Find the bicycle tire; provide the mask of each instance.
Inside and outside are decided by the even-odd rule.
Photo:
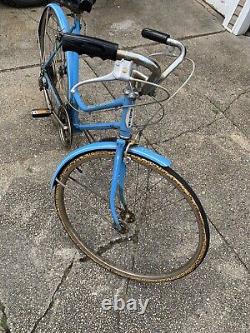
[[[55,204],[57,212],[65,230],[75,245],[88,257],[103,267],[116,274],[126,278],[143,282],[169,282],[185,276],[193,271],[203,260],[207,252],[209,244],[209,229],[206,215],[199,200],[189,185],[174,171],[170,167],[165,168],[144,158],[128,153],[129,167],[127,165],[127,178],[131,177],[133,189],[126,192],[128,200],[133,200],[134,206],[144,212],[144,208],[139,207],[148,202],[153,204],[149,211],[145,210],[145,217],[136,212],[136,216],[142,216],[142,219],[130,224],[129,227],[133,226],[131,234],[121,235],[115,231],[110,223],[105,220],[107,215],[103,203],[107,200],[101,197],[101,205],[92,198],[93,194],[102,197],[107,188],[103,185],[106,181],[109,188],[110,184],[110,176],[112,172],[112,162],[115,152],[108,151],[96,151],[82,155],[76,158],[63,168],[58,177],[58,181],[55,188]],[[154,214],[151,208],[156,207],[155,196],[160,192],[160,207],[168,209],[168,217],[163,212],[164,223],[155,224],[160,216],[153,217],[152,225],[149,220],[150,214]],[[147,193],[153,192],[153,202],[141,196],[142,188],[138,180],[135,186],[135,178],[141,179],[144,187],[144,169],[146,174],[151,176],[155,183],[150,187],[147,179]],[[179,225],[173,220],[173,226],[168,226],[173,215],[173,219],[180,211],[179,203],[186,205],[183,217],[186,223]],[[189,245],[193,242],[194,230],[197,243],[194,247],[195,251],[187,261],[182,263],[180,267],[174,266],[187,259],[183,257],[189,249]],[[84,178],[85,197],[72,192],[75,188],[75,184],[79,184],[78,176]],[[155,269],[155,265],[171,265],[171,270],[155,274],[151,269]],[[186,222],[190,207],[196,223],[191,222],[191,228]],[[167,205],[163,204],[165,197],[177,198],[182,195],[181,200],[177,200],[173,206],[170,199]],[[86,189],[93,173],[94,185],[86,196]],[[163,189],[163,181],[174,188],[166,193]],[[102,167],[105,159],[110,162],[107,169],[107,176]],[[97,165],[97,170],[101,170],[100,181],[92,169]],[[116,256],[126,267],[121,267],[121,264],[111,262]],[[148,230],[150,236],[148,241],[144,242],[144,233]],[[87,241],[78,231],[84,227],[84,237],[91,237]],[[95,215],[91,206],[94,201],[97,205]],[[140,193],[139,202],[134,201],[137,192]],[[93,220],[94,231],[88,230]],[[80,204],[74,202],[75,198],[81,198]],[[163,241],[164,248],[160,248],[159,241]],[[101,245],[97,247],[94,241],[100,241]],[[176,248],[181,245],[185,247],[180,251]],[[170,242],[174,245],[173,250],[169,249]],[[173,254],[173,258],[168,260],[168,254]],[[150,272],[142,272],[141,268],[150,270]],[[138,170],[136,175],[134,170],[139,164]],[[163,232],[162,228],[167,228],[167,234]],[[130,247],[132,247],[131,262],[130,261]],[[164,177],[158,183],[158,176]],[[83,213],[86,218],[77,216]],[[178,234],[185,231],[184,236]],[[159,248],[159,254],[154,252]],[[145,248],[149,244],[149,251]],[[169,234],[170,230],[172,234],[170,238]],[[156,236],[156,242],[152,238]],[[153,176],[155,171],[157,177]],[[138,244],[141,238],[142,243]],[[149,263],[144,260],[148,259]]]
[[[40,60],[42,65],[46,61],[55,49],[59,42],[56,38],[63,29],[61,25],[56,13],[51,7],[47,7],[44,12],[41,18],[38,38],[40,50]],[[68,86],[67,61],[66,56],[61,47],[54,58],[52,63],[48,69],[48,73],[52,82],[58,93],[62,101],[65,105],[67,104],[68,92]],[[44,87],[43,90],[46,104],[49,110],[50,110],[58,115],[59,110],[55,101],[53,95],[48,87]]]

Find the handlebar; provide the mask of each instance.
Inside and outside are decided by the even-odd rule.
[[[147,79],[151,82],[155,82],[161,75],[161,69],[158,63],[152,59],[146,56],[136,53],[130,51],[120,50],[118,48],[117,55],[117,60],[121,60],[124,59],[130,61],[132,61],[138,65],[140,65],[150,70],[151,72],[151,76]]]
[[[171,38],[170,35],[151,29],[146,28],[142,30],[142,36],[156,42],[174,47],[176,47],[180,52],[178,57],[162,72],[160,65],[154,60],[149,57],[130,51],[119,49],[118,44],[110,42],[97,38],[74,34],[63,34],[61,38],[63,50],[76,52],[79,54],[86,54],[92,57],[99,57],[104,60],[109,59],[114,61],[117,60],[123,60],[131,61],[138,65],[140,65],[150,70],[151,74],[149,77],[134,69],[133,74],[135,77],[145,81],[144,85],[142,86],[140,95],[152,94],[156,88],[146,82],[158,84],[165,80],[170,73],[174,71],[176,67],[180,65],[184,59],[186,54],[186,48],[181,42]]]
[[[186,47],[179,41],[169,38],[167,41],[167,45],[175,47],[179,49],[180,53],[179,55],[171,65],[164,71],[162,73],[157,83],[159,83],[166,79],[167,76],[178,66],[182,63],[186,55]]]
[[[170,39],[170,35],[159,31],[147,28],[144,28],[141,33],[142,37],[146,38],[159,43],[162,44],[166,44],[168,39],[169,37]]]
[[[164,81],[169,75],[172,72],[182,63],[186,55],[186,47],[180,42],[174,39],[170,38],[170,35],[152,29],[146,28],[142,30],[142,36],[153,41],[163,44],[178,48],[180,52],[179,55],[171,65],[169,66],[162,73],[160,67],[157,62],[148,57],[143,56],[132,52],[119,50],[118,49],[117,54],[118,59],[122,58],[127,60],[131,60],[137,64],[143,66],[147,68],[152,72],[151,76],[146,79],[145,75],[135,70],[135,74],[141,78],[146,81],[158,84]],[[141,90],[141,95],[145,95],[153,92],[155,88],[145,83]]]

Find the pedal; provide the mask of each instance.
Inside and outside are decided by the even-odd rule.
[[[32,117],[35,118],[40,118],[49,117],[52,113],[49,109],[45,108],[45,109],[40,108],[42,109],[33,109],[32,112]]]

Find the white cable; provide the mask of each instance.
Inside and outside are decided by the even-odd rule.
[[[180,91],[180,90],[184,88],[184,87],[189,81],[192,77],[194,73],[195,69],[195,62],[190,58],[186,57],[186,60],[189,60],[192,64],[193,68],[192,66],[192,70],[190,74],[186,80],[184,82],[176,91],[176,92],[171,95],[168,100],[170,100],[176,96]]]
[[[190,58],[186,57],[185,60],[187,60],[191,62],[192,66],[192,70],[188,77],[182,84],[171,96],[167,98],[156,102],[157,101],[147,103],[143,103],[135,105],[129,105],[126,107],[135,107],[151,105],[157,103],[161,103],[165,101],[169,101],[175,97],[186,85],[192,77],[194,73],[195,69],[195,62]],[[153,86],[159,88],[163,90],[169,94],[168,90],[162,86],[155,83],[150,82],[146,82],[143,80],[131,78],[131,81],[136,81]],[[111,108],[100,110],[103,111],[108,111],[117,110],[122,108],[122,106],[109,109]],[[80,113],[82,113],[82,111],[77,109],[68,101],[68,104],[76,111]]]

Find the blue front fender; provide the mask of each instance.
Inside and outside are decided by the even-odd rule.
[[[79,156],[90,152],[104,150],[108,150],[115,151],[117,146],[116,141],[106,141],[102,142],[97,142],[85,145],[73,151],[66,156],[59,165],[51,180],[51,189],[56,185],[56,181],[62,169],[69,163],[74,159]],[[133,154],[144,158],[158,164],[163,167],[168,167],[172,165],[170,160],[155,152],[144,147],[138,146],[132,146],[129,148],[129,152],[133,153]]]

